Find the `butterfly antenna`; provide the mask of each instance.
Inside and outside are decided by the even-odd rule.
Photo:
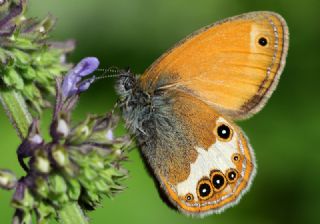
[[[119,77],[121,72],[120,73],[120,69],[117,67],[111,66],[113,67],[107,68],[99,68],[95,71],[103,73],[97,77],[95,77],[95,80],[103,79],[108,78]]]
[[[115,111],[118,107],[120,102],[119,98],[114,105],[112,110],[111,113],[113,115]]]

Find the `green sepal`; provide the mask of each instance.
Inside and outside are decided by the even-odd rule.
[[[49,188],[52,193],[58,195],[65,194],[67,191],[67,185],[63,177],[57,174],[51,174],[48,179],[49,183]]]
[[[28,209],[33,209],[35,202],[35,201],[28,188],[26,186],[24,189],[23,195],[23,199],[22,199],[18,201],[17,200],[13,200],[12,203],[14,207],[19,208],[23,210]]]
[[[20,50],[16,49],[12,49],[12,52],[14,56],[15,60],[15,65],[20,68],[27,69],[25,68],[29,67],[30,61],[31,63],[30,56],[28,54]]]
[[[54,215],[56,214],[55,209],[50,205],[49,205],[43,201],[39,203],[36,210],[37,210],[37,224],[47,224],[49,219]]]
[[[10,67],[4,72],[3,80],[7,87],[16,88],[14,89],[22,90],[24,87],[24,82],[20,75],[17,72],[14,68]]]
[[[68,154],[64,147],[60,145],[56,145],[52,150],[51,154],[53,159],[54,159],[58,166],[63,167],[67,166],[70,162],[69,159]]]
[[[69,196],[71,200],[75,200],[75,201],[79,199],[81,191],[81,187],[78,181],[74,179],[69,178],[67,179],[68,183],[68,196]]]
[[[35,181],[36,186],[35,190],[40,196],[44,198],[48,198],[49,196],[50,191],[49,186],[47,180],[46,180],[41,177],[37,177],[37,179]]]

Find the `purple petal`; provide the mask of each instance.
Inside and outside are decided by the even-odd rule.
[[[77,77],[75,73],[74,74],[72,69],[65,77],[62,84],[62,90],[63,96],[67,97],[72,95],[77,92],[77,88],[76,84],[82,79],[79,77]]]
[[[26,186],[24,182],[23,181],[22,179],[21,181],[19,181],[16,187],[16,190],[14,194],[13,195],[13,201],[19,202],[23,200],[25,193]]]
[[[94,79],[89,79],[80,84],[80,82],[83,77],[88,75],[95,71],[98,67],[99,65],[99,61],[97,58],[93,57],[87,57],[81,61],[71,70],[68,73],[65,77],[62,84],[62,92],[64,97],[68,97],[83,91],[87,90]]]
[[[95,77],[92,77],[92,78],[85,80],[79,85],[78,92],[82,92],[87,90],[94,81],[95,79]]]
[[[85,58],[77,64],[77,66],[73,69],[75,73],[76,73],[81,77],[87,76],[87,75],[92,73],[93,72],[98,68],[99,64],[99,60],[97,58],[93,57],[88,57],[86,58]]]

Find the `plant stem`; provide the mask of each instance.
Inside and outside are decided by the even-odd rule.
[[[17,132],[20,138],[22,139],[27,136],[29,127],[32,121],[32,117],[29,112],[26,104],[23,98],[20,94],[13,90],[4,89],[0,89],[0,100],[6,112],[6,113]]]
[[[32,117],[28,110],[27,106],[22,96],[14,90],[0,89],[0,100],[12,124],[16,130],[20,138],[23,139],[27,136],[29,127],[32,121]],[[82,211],[76,202],[68,204],[58,211],[59,216],[61,223],[66,224],[88,224],[87,220]]]
[[[66,224],[87,224],[88,222],[79,206],[75,203],[70,203],[66,205],[65,205],[62,210],[59,211],[59,216],[61,223]]]

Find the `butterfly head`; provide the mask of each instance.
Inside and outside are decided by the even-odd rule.
[[[117,92],[120,98],[120,107],[123,116],[126,122],[127,127],[133,134],[138,130],[142,130],[142,120],[149,114],[150,110],[151,101],[150,100],[150,95],[142,90],[139,84],[139,77],[133,73],[128,69],[120,72],[116,87]]]
[[[131,72],[130,69],[126,69],[121,71],[120,72],[116,87],[118,93],[121,101],[124,101],[130,97],[135,90],[137,85],[137,80],[136,75]]]

